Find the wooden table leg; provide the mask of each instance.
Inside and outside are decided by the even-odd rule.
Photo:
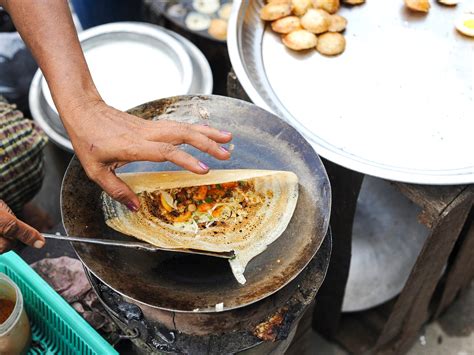
[[[446,272],[446,279],[442,287],[441,296],[438,303],[437,303],[433,318],[437,319],[464,289],[467,288],[474,276],[474,209],[472,209],[467,219],[468,223],[466,225],[456,246],[455,255],[451,258],[453,262]]]
[[[362,174],[347,169],[326,160],[322,160],[325,166],[331,183],[332,193],[331,227],[334,235],[333,242],[333,248],[329,267],[325,281],[320,289],[316,298],[313,321],[313,328],[328,338],[332,338],[335,334],[338,328],[346,285],[349,271],[351,255],[352,227],[358,198],[363,178]]]
[[[421,327],[429,318],[429,306],[434,292],[455,243],[458,238],[472,205],[473,197],[473,189],[467,189],[445,208],[435,223],[413,268],[404,288],[398,298],[387,322],[376,344],[377,353],[386,354],[402,354],[409,350],[416,338]]]

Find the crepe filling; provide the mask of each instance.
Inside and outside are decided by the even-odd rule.
[[[193,229],[196,233],[201,229],[205,229],[214,226],[224,226],[228,224],[236,224],[241,222],[248,217],[249,211],[259,207],[265,202],[265,195],[256,191],[253,182],[249,181],[238,181],[218,184],[160,190],[149,192],[144,192],[144,197],[147,202],[151,213],[156,217],[166,223],[186,229]]]

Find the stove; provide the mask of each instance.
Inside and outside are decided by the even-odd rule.
[[[134,354],[156,354],[160,353],[181,354],[283,354],[290,344],[294,336],[300,319],[314,298],[325,277],[330,258],[332,242],[329,231],[318,252],[305,269],[291,282],[279,291],[264,299],[247,306],[228,311],[208,313],[178,312],[169,311],[143,304],[118,293],[103,283],[86,269],[90,281],[102,304],[123,333],[120,338],[132,340]]]

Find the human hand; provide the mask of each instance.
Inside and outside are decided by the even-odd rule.
[[[44,246],[45,240],[37,230],[17,219],[13,213],[5,203],[0,200],[0,254],[7,252],[12,248],[17,240],[18,240],[28,245],[36,248],[40,248]]]
[[[95,182],[107,193],[113,198],[127,206],[130,210],[135,211],[139,209],[139,201],[137,197],[127,185],[115,175],[115,169],[132,161],[147,161],[160,162],[169,161],[188,170],[198,174],[206,174],[209,169],[205,164],[177,147],[182,144],[189,144],[206,153],[220,160],[230,159],[231,153],[219,145],[228,142],[232,139],[231,133],[202,125],[193,125],[164,120],[160,121],[148,121],[115,109],[98,100],[68,112],[68,119],[64,120],[75,151],[89,178]]]

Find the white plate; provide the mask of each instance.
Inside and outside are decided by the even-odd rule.
[[[192,83],[192,64],[188,54],[181,44],[173,37],[163,31],[159,31],[155,28],[132,23],[113,23],[92,28],[79,34],[80,41],[87,63],[95,84],[105,102],[114,107],[121,110],[126,110],[146,102],[165,97],[188,93]],[[42,91],[49,105],[57,112],[45,79],[42,79]]]
[[[234,70],[250,98],[258,105],[280,115],[293,125],[309,140],[320,155],[338,164],[363,173],[397,181],[428,184],[451,184],[474,183],[474,89],[474,40],[458,33],[454,27],[455,18],[472,5],[474,1],[466,1],[456,7],[446,7],[434,2],[430,12],[425,15],[411,13],[406,10],[401,0],[369,1],[363,6],[341,9],[340,13],[348,19],[348,27],[346,31],[347,49],[342,55],[332,58],[322,56],[315,51],[301,54],[287,50],[276,35],[258,17],[263,0],[250,1],[236,1],[229,24],[228,47]]]

